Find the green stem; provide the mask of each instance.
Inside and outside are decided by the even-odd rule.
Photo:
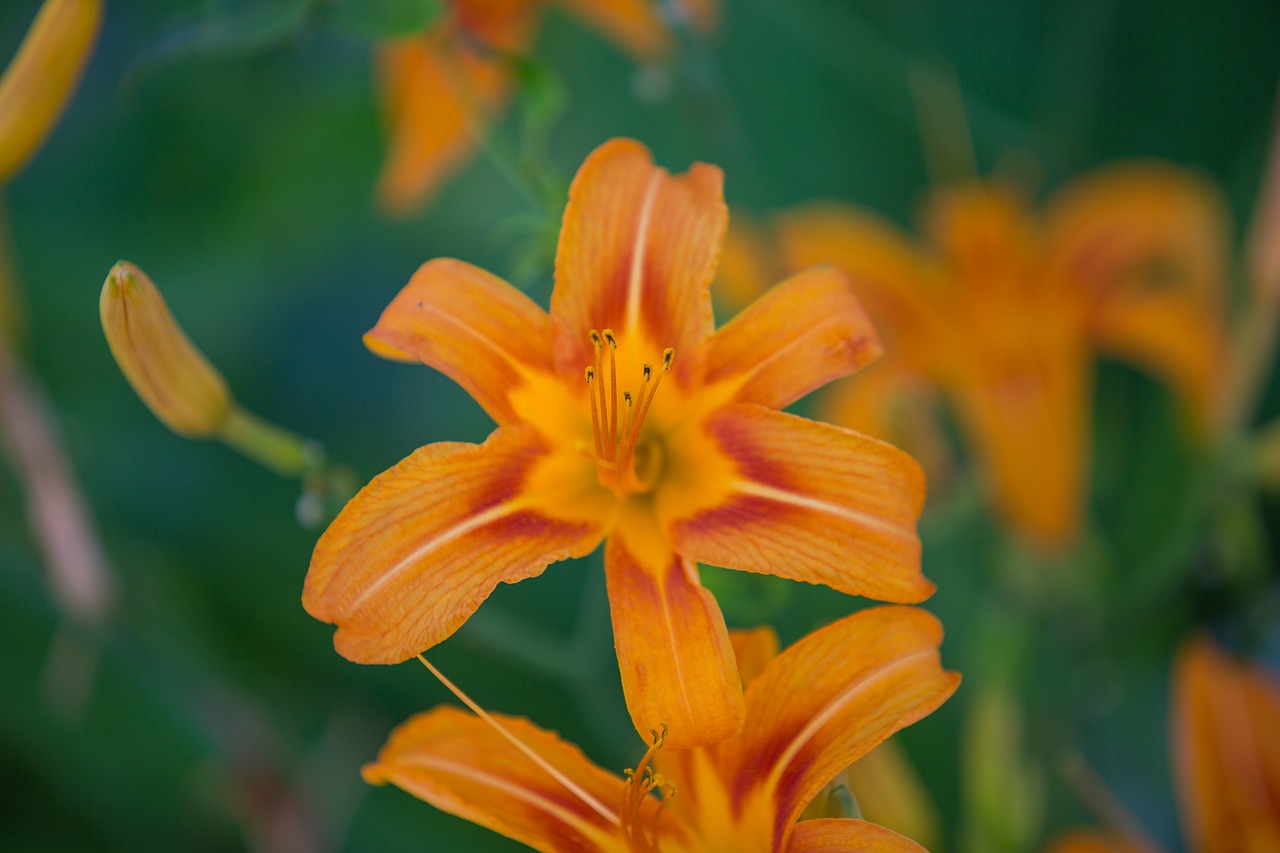
[[[223,442],[252,459],[284,476],[297,477],[315,471],[324,464],[324,454],[316,444],[261,419],[234,404],[218,436]]]

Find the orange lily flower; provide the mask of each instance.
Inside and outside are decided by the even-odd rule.
[[[1204,431],[1224,355],[1225,226],[1222,206],[1211,186],[1171,166],[1144,164],[1114,167],[1076,182],[1053,198],[1042,215],[1035,215],[1016,189],[996,182],[953,186],[935,191],[924,216],[926,244],[919,245],[870,213],[831,203],[786,212],[775,219],[776,247],[751,250],[784,270],[799,269],[821,258],[848,272],[892,353],[862,384],[836,389],[824,414],[832,420],[913,446],[903,435],[929,435],[916,421],[898,416],[903,408],[919,410],[922,397],[935,388],[947,397],[974,454],[989,474],[997,507],[1011,526],[1046,547],[1070,543],[1079,528],[1088,458],[1088,416],[1094,352],[1116,356],[1155,373],[1182,397],[1194,423]],[[892,390],[905,400],[894,406]]]
[[[831,818],[796,821],[810,800],[836,775],[894,732],[930,714],[954,692],[961,677],[941,668],[938,653],[942,627],[932,615],[911,607],[884,607],[858,612],[807,636],[775,658],[778,642],[770,629],[733,633],[746,688],[746,723],[739,736],[709,747],[674,753],[649,751],[625,782],[588,761],[576,748],[521,718],[501,717],[502,724],[595,800],[600,809],[574,797],[482,720],[447,706],[414,717],[393,732],[376,761],[362,771],[369,783],[392,783],[442,809],[544,851],[716,851],[792,853],[845,850],[922,853],[922,847],[886,829],[862,820]],[[661,800],[645,795],[656,787],[668,795]]]
[[[1185,644],[1175,661],[1171,734],[1176,786],[1186,845],[1194,853],[1263,853],[1280,849],[1280,684],[1272,672],[1230,658],[1203,636]],[[1154,846],[1144,839],[1081,831],[1061,840],[1051,848],[1052,853],[1152,853]]]
[[[507,57],[526,52],[549,0],[451,0],[441,20],[423,34],[380,44],[375,55],[377,84],[389,127],[388,151],[376,191],[380,205],[389,212],[404,215],[425,203],[444,179],[471,156],[489,120],[505,109],[515,78]],[[651,0],[558,0],[564,6],[641,59],[652,59],[669,49],[673,40]],[[701,29],[710,29],[716,12],[713,0],[683,0],[676,4]]]
[[[354,662],[389,663],[405,660],[452,635],[497,585],[539,575],[550,562],[591,553],[602,540],[614,633],[628,707],[640,732],[669,724],[673,749],[714,742],[739,731],[743,710],[740,682],[719,606],[699,581],[697,562],[777,575],[894,602],[920,602],[935,589],[920,573],[920,543],[915,528],[924,498],[924,477],[912,458],[883,442],[776,410],[880,355],[880,343],[842,273],[828,267],[805,271],[783,282],[727,325],[715,331],[708,294],[727,223],[720,169],[700,163],[677,177],[654,165],[647,149],[633,140],[612,140],[589,155],[573,182],[564,216],[549,314],[504,281],[460,261],[440,258],[423,265],[365,338],[371,350],[388,358],[427,363],[463,385],[499,425],[483,446],[445,442],[424,447],[375,480],[351,501],[316,544],[302,600],[311,615],[337,625],[335,648]]]

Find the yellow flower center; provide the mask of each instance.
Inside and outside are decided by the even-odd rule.
[[[620,496],[652,490],[662,472],[665,455],[660,440],[640,441],[644,422],[662,379],[670,369],[674,356],[674,348],[664,348],[660,371],[655,371],[651,363],[643,363],[641,386],[636,395],[624,387],[619,405],[616,337],[610,328],[600,332],[593,329],[590,334],[595,356],[594,365],[586,366],[585,373],[591,408],[595,459],[599,481]]]

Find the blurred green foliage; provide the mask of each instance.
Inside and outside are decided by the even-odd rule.
[[[370,81],[370,38],[409,31],[440,14],[440,0],[264,0],[234,3],[109,0],[102,37],[79,93],[45,148],[5,193],[26,320],[23,359],[45,385],[119,582],[114,618],[96,629],[69,625],[51,603],[15,476],[0,465],[0,833],[2,850],[512,849],[516,846],[395,792],[365,788],[357,772],[396,722],[447,697],[419,666],[357,667],[333,653],[330,628],[307,617],[297,600],[316,533],[294,522],[297,487],[213,444],[189,443],[167,432],[134,397],[111,360],[97,324],[97,292],[110,265],[122,256],[144,267],[247,409],[320,441],[365,480],[428,441],[482,439],[490,424],[468,396],[434,371],[382,362],[365,352],[359,337],[422,260],[455,255],[510,278],[546,300],[558,210],[530,200],[489,157],[477,157],[422,214],[401,222],[379,218],[369,201],[381,156],[380,120]],[[731,208],[760,213],[818,197],[852,200],[908,225],[929,183],[909,81],[920,69],[954,68],[982,172],[1008,166],[1046,191],[1104,161],[1163,157],[1203,172],[1224,187],[1241,233],[1257,189],[1280,71],[1280,7],[1266,0],[891,2],[725,0],[720,31],[662,68],[641,69],[575,20],[553,9],[522,69],[522,102],[496,130],[498,143],[559,188],[590,149],[612,135],[638,136],[673,170],[697,158],[723,166]],[[1032,842],[1088,818],[1051,763],[1077,747],[1163,845],[1179,850],[1166,747],[1167,666],[1177,640],[1198,625],[1279,661],[1276,505],[1223,480],[1190,445],[1167,392],[1145,376],[1105,363],[1097,378],[1091,532],[1075,553],[1054,562],[1018,552],[985,514],[972,477],[933,497],[923,525],[926,572],[940,587],[928,605],[947,626],[944,661],[969,679],[954,700],[901,737],[958,841],[965,779],[989,778],[993,767],[961,769],[961,732],[978,685],[1000,683],[1026,714],[1022,738],[1044,772],[1045,822],[1009,824]],[[488,708],[525,715],[576,740],[598,763],[620,769],[641,752],[617,685],[598,554],[499,591],[432,659]],[[861,604],[825,589],[707,569],[731,626],[772,621],[787,642]],[[39,3],[21,0],[0,6],[0,56],[11,56]],[[83,706],[67,702],[56,681],[97,657]],[[1258,419],[1280,411],[1274,379]]]

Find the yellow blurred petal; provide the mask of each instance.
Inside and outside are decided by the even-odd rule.
[[[1055,195],[1045,213],[1047,263],[1049,274],[1063,287],[1082,289],[1096,301],[1106,299],[1111,289],[1176,289],[1199,295],[1207,311],[1220,310],[1225,288],[1227,243],[1225,207],[1215,188],[1197,176],[1176,167],[1157,163],[1117,164],[1077,180]]]
[[[455,708],[444,706],[413,717],[394,731],[374,762],[362,769],[365,780],[373,784],[393,784],[440,809],[493,830],[542,851],[582,851],[586,853],[629,853],[619,828],[576,797],[482,719]],[[623,781],[593,764],[574,746],[522,719],[494,714],[494,718],[529,748],[602,804],[613,807],[618,801]],[[647,811],[652,815],[656,801]]]
[[[826,585],[841,591],[890,601],[913,602],[927,598],[935,588],[920,571],[920,542],[915,529],[924,500],[925,480],[916,462],[894,447],[854,432],[750,404],[730,404],[715,411],[705,422],[688,426],[709,438],[696,478],[708,497],[701,506],[686,501],[685,494],[659,495],[656,508],[678,552],[699,562]],[[730,460],[727,471],[713,470],[712,459]]]
[[[827,383],[855,372],[879,357],[883,351],[881,341],[844,275],[835,267],[825,266],[806,270],[777,285],[718,331],[708,340],[705,381],[710,385],[724,382],[734,389],[732,399],[780,409]]]
[[[861,820],[833,819],[804,820],[796,825],[786,849],[787,853],[847,853],[852,850],[861,853],[928,853],[925,847],[884,827]]]
[[[529,475],[549,452],[544,440],[529,426],[510,426],[497,429],[482,446],[445,442],[424,447],[377,477],[349,502],[316,544],[304,586],[302,604],[313,617],[336,625],[335,648],[345,657],[358,663],[396,663],[407,659],[450,636],[476,610],[500,581],[509,583],[539,575],[551,562],[588,553],[600,542],[605,528],[601,517],[563,518],[548,514],[546,496],[529,487]]]
[[[1206,309],[1202,302],[1185,293],[1155,291],[1151,292],[1116,292],[1098,306],[1093,322],[1093,337],[1100,350],[1136,364],[1162,380],[1181,398],[1192,423],[1202,431],[1207,427],[1215,397],[1221,386],[1226,362],[1221,318]]]
[[[209,437],[218,432],[226,422],[231,408],[231,399],[223,378],[193,345],[171,315],[161,295],[146,274],[134,265],[121,261],[113,267],[104,283],[100,299],[100,315],[104,333],[113,356],[135,391],[153,413],[174,432],[193,438]]]
[[[767,810],[772,816],[773,850],[782,849],[799,813],[828,781],[896,731],[930,714],[956,690],[960,675],[942,670],[937,650],[942,634],[938,620],[923,610],[906,607],[883,607],[858,612],[807,636],[782,653],[746,691],[747,721],[733,748],[737,756],[731,788],[739,798],[739,808]]]
[[[894,830],[928,848],[932,848],[940,839],[940,819],[935,805],[921,779],[895,737],[891,738],[873,749],[851,765],[844,775],[845,782],[857,802],[863,817],[875,824]]]
[[[1259,853],[1280,848],[1280,687],[1273,674],[1228,658],[1206,637],[1187,642],[1174,663],[1172,733],[1177,788],[1188,846],[1202,853]]]
[[[747,687],[779,653],[779,641],[775,630],[769,625],[750,630],[732,630],[729,635],[734,652],[743,686]]]
[[[435,259],[424,264],[384,311],[375,327],[366,334],[365,343],[375,354],[401,361],[420,361],[455,379],[500,425],[521,420],[512,407],[511,395],[526,386],[532,374],[549,374],[553,371],[549,347],[550,319],[546,312],[520,291],[493,275],[464,262],[451,259]]]
[[[624,693],[633,723],[643,739],[651,739],[651,731],[667,730],[665,749],[678,750],[713,743],[735,735],[741,727],[744,713],[741,684],[721,611],[710,592],[700,585],[695,564],[666,549],[646,545],[662,539],[650,520],[647,527],[623,523],[606,544],[605,561],[612,621]]]
[[[102,10],[101,0],[46,0],[19,49],[0,80],[0,183],[7,182],[36,151],[69,100],[90,53],[99,28]]]
[[[712,287],[713,298],[721,317],[735,315],[762,295],[777,282],[791,272],[783,268],[772,234],[739,212],[733,210],[716,279]]]
[[[1079,529],[1087,464],[1088,409],[1092,393],[1092,369],[1081,330],[1065,315],[1042,315],[1040,324],[1029,328],[1026,341],[1010,350],[976,348],[967,362],[962,362],[962,380],[950,389],[962,425],[975,452],[990,475],[996,505],[1009,524],[1042,546],[1059,547],[1070,541]]]
[[[375,191],[380,205],[390,214],[404,216],[428,202],[443,181],[469,158],[485,130],[487,116],[500,110],[511,86],[510,75],[499,62],[458,45],[448,32],[425,36],[385,43],[375,52],[377,83],[387,117],[388,139],[385,162]]]

